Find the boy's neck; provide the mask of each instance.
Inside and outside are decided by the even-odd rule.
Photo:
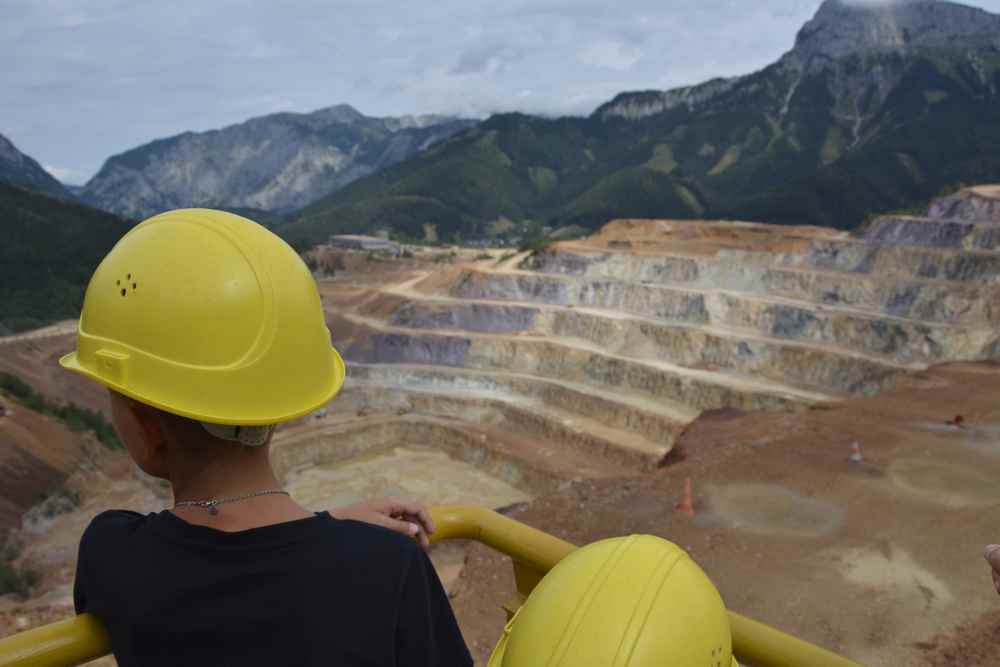
[[[170,468],[170,480],[176,501],[197,500],[207,500],[238,495],[245,493],[282,487],[271,468],[266,451],[241,453],[240,452],[225,456],[207,457],[203,460],[193,460],[186,458],[174,461]]]
[[[246,452],[234,451],[225,456],[207,457],[202,461],[193,461],[185,457],[172,462],[170,476],[175,502],[216,500],[235,497],[251,493],[282,488],[271,467],[266,450],[251,450]],[[313,514],[299,506],[286,495],[261,495],[218,506],[218,514],[211,514],[206,508],[187,506],[174,508],[174,513],[187,522],[228,531],[242,530],[309,517]]]

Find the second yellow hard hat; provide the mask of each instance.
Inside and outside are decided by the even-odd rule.
[[[654,536],[633,536],[600,541],[577,550],[558,563],[540,582],[507,627],[490,660],[488,667],[737,667],[732,652],[728,614],[717,589],[683,549]]]
[[[281,423],[302,416],[329,401],[340,389],[346,376],[343,361],[332,345],[314,278],[297,253],[269,230],[245,218],[225,212],[203,209],[182,209],[154,216],[130,230],[101,262],[88,285],[78,331],[77,350],[59,360],[64,367],[95,380],[120,393],[172,413],[215,424],[248,426]]]

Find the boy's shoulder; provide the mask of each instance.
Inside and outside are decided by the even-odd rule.
[[[114,535],[124,535],[133,532],[149,520],[150,515],[146,515],[130,510],[106,510],[95,516],[88,524],[81,537],[81,546],[96,540],[103,540]]]
[[[146,542],[157,544],[163,541],[183,544],[190,548],[211,550],[236,548],[252,550],[280,548],[293,544],[312,544],[312,549],[321,548],[332,557],[405,572],[420,561],[422,550],[415,539],[383,527],[361,521],[336,519],[327,512],[321,512],[311,519],[267,526],[236,533],[228,533],[189,524],[167,512],[144,514],[127,510],[109,510],[95,516],[85,530],[80,541],[80,554],[96,557],[106,553],[126,553]]]
[[[370,554],[373,548],[382,553],[394,553],[406,558],[412,558],[419,555],[422,550],[417,542],[412,538],[384,527],[362,521],[350,520],[335,520],[334,524],[339,531],[338,540],[342,547],[362,550]]]
[[[133,530],[147,521],[150,515],[146,515],[130,510],[107,510],[95,516],[90,522],[84,532],[83,539],[99,536],[104,533],[115,533]]]
[[[81,560],[88,560],[110,551],[114,552],[116,545],[120,545],[120,541],[133,533],[148,520],[149,516],[128,510],[109,510],[100,513],[91,520],[81,536],[79,546],[79,556]]]
[[[346,519],[336,519],[326,512],[321,512],[306,522],[295,522],[285,525],[277,524],[247,531],[242,537],[249,538],[251,533],[264,535],[277,533],[286,538],[296,537],[295,523],[303,530],[303,534],[325,537],[335,543],[340,550],[352,551],[356,550],[368,553],[395,554],[406,557],[412,557],[421,551],[416,541],[409,537],[383,527],[365,522]],[[191,533],[195,537],[215,537],[221,540],[236,539],[238,534],[221,532],[188,524],[166,512],[145,514],[129,510],[107,510],[94,517],[85,530],[81,539],[81,547],[96,541],[103,543],[116,538],[126,538],[149,525],[156,533],[168,528],[170,533],[177,535],[177,530]]]

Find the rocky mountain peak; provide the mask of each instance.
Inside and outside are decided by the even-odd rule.
[[[836,59],[857,53],[888,51],[901,51],[924,48],[1000,47],[1000,17],[980,9],[942,0],[825,0],[815,15],[798,33],[792,55],[807,62],[817,59]]]
[[[309,114],[318,120],[334,123],[338,123],[349,124],[358,122],[366,118],[363,114],[349,104],[340,104],[317,110]]]
[[[815,73],[851,56],[876,54],[914,56],[923,51],[936,51],[948,57],[971,61],[979,76],[984,78],[983,55],[1000,53],[1000,16],[981,9],[942,0],[824,0],[812,19],[799,30],[794,47],[777,62],[758,75],[778,77],[775,90],[784,90],[775,109],[785,117],[802,76]],[[715,80],[700,85],[664,91],[625,92],[596,110],[595,115],[603,119],[618,118],[637,120],[685,106],[693,112],[730,100],[755,96],[758,74]],[[873,91],[873,108],[882,102],[902,74],[898,65],[895,70],[866,66],[842,69],[831,85],[830,95],[845,109],[837,109],[846,117],[856,117],[859,108],[856,103]],[[862,122],[856,119],[855,136]]]
[[[7,182],[28,189],[63,198],[71,198],[70,194],[59,181],[50,175],[39,163],[29,156],[23,153],[4,135],[0,134],[0,182]]]
[[[23,156],[16,148],[12,142],[0,133],[0,161],[15,163],[20,163]]]

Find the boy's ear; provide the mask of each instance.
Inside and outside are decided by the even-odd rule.
[[[155,409],[137,401],[130,401],[130,408],[141,431],[149,454],[154,455],[163,449],[166,443],[166,434],[165,427],[160,416]]]

